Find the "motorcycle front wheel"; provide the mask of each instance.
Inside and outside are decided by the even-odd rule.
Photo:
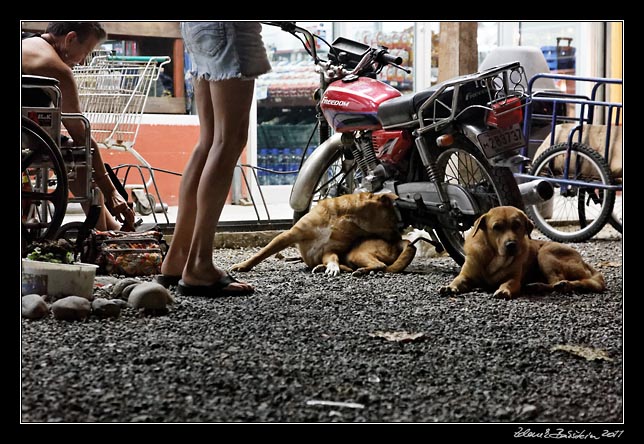
[[[523,209],[523,201],[515,179],[510,169],[503,167],[493,167],[477,147],[466,139],[461,139],[441,153],[437,160],[437,168],[439,177],[443,183],[456,184],[463,188],[477,205],[478,211],[476,215],[467,218],[467,221],[457,228],[448,228],[449,224],[454,226],[452,219],[434,228],[439,239],[450,256],[461,266],[465,261],[464,240],[474,221],[493,207],[505,205]],[[445,215],[440,217],[458,218],[458,215]]]
[[[351,159],[346,158],[342,152],[338,152],[331,160],[327,166],[320,171],[320,175],[312,194],[311,193],[309,204],[305,210],[301,211],[294,211],[293,220],[294,225],[306,214],[321,200],[336,197],[347,194],[352,194],[360,182],[360,171],[357,167],[356,162]]]

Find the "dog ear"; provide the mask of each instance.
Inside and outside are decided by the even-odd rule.
[[[378,199],[383,203],[391,203],[397,199],[399,199],[397,195],[393,193],[384,193],[378,195]]]
[[[525,227],[526,235],[530,238],[531,233],[535,227],[533,223],[527,215],[522,211],[521,210],[521,214],[523,218]]]
[[[487,213],[478,218],[475,223],[474,226],[474,231],[472,235],[472,236],[476,235],[476,234],[480,228],[481,229],[486,232],[487,227],[486,223]]]

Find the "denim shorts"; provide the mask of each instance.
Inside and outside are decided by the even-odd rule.
[[[181,31],[185,46],[189,54],[192,67],[190,72],[194,79],[203,78],[210,81],[218,81],[236,78],[250,80],[270,71],[271,67],[261,35],[261,24],[257,22],[181,22]]]

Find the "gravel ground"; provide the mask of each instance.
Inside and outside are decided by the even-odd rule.
[[[333,278],[311,273],[301,264],[270,258],[248,273],[237,275],[259,288],[254,296],[213,299],[179,296],[168,316],[148,317],[127,308],[117,320],[55,321],[52,316],[38,321],[22,320],[21,422],[417,422],[478,423],[623,422],[623,318],[622,237],[608,234],[574,246],[605,275],[608,291],[602,294],[570,295],[553,294],[529,295],[510,301],[493,299],[490,293],[475,292],[448,298],[440,296],[436,288],[450,282],[459,269],[450,258],[416,258],[404,274],[382,274],[356,278],[346,274]],[[258,249],[221,250],[214,252],[217,263],[227,266],[246,258]],[[597,359],[588,360],[568,351],[552,350],[557,346],[591,347]],[[408,342],[398,342],[378,336],[382,333],[409,332]],[[297,255],[291,248],[284,255]]]

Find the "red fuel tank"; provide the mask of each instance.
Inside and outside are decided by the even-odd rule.
[[[377,108],[384,102],[393,98],[401,96],[400,92],[394,88],[380,81],[366,77],[361,77],[356,80],[347,82],[340,80],[335,82],[328,87],[321,100],[321,108],[327,122],[337,132],[348,132],[360,130],[375,130],[380,129],[381,125],[377,117]]]

